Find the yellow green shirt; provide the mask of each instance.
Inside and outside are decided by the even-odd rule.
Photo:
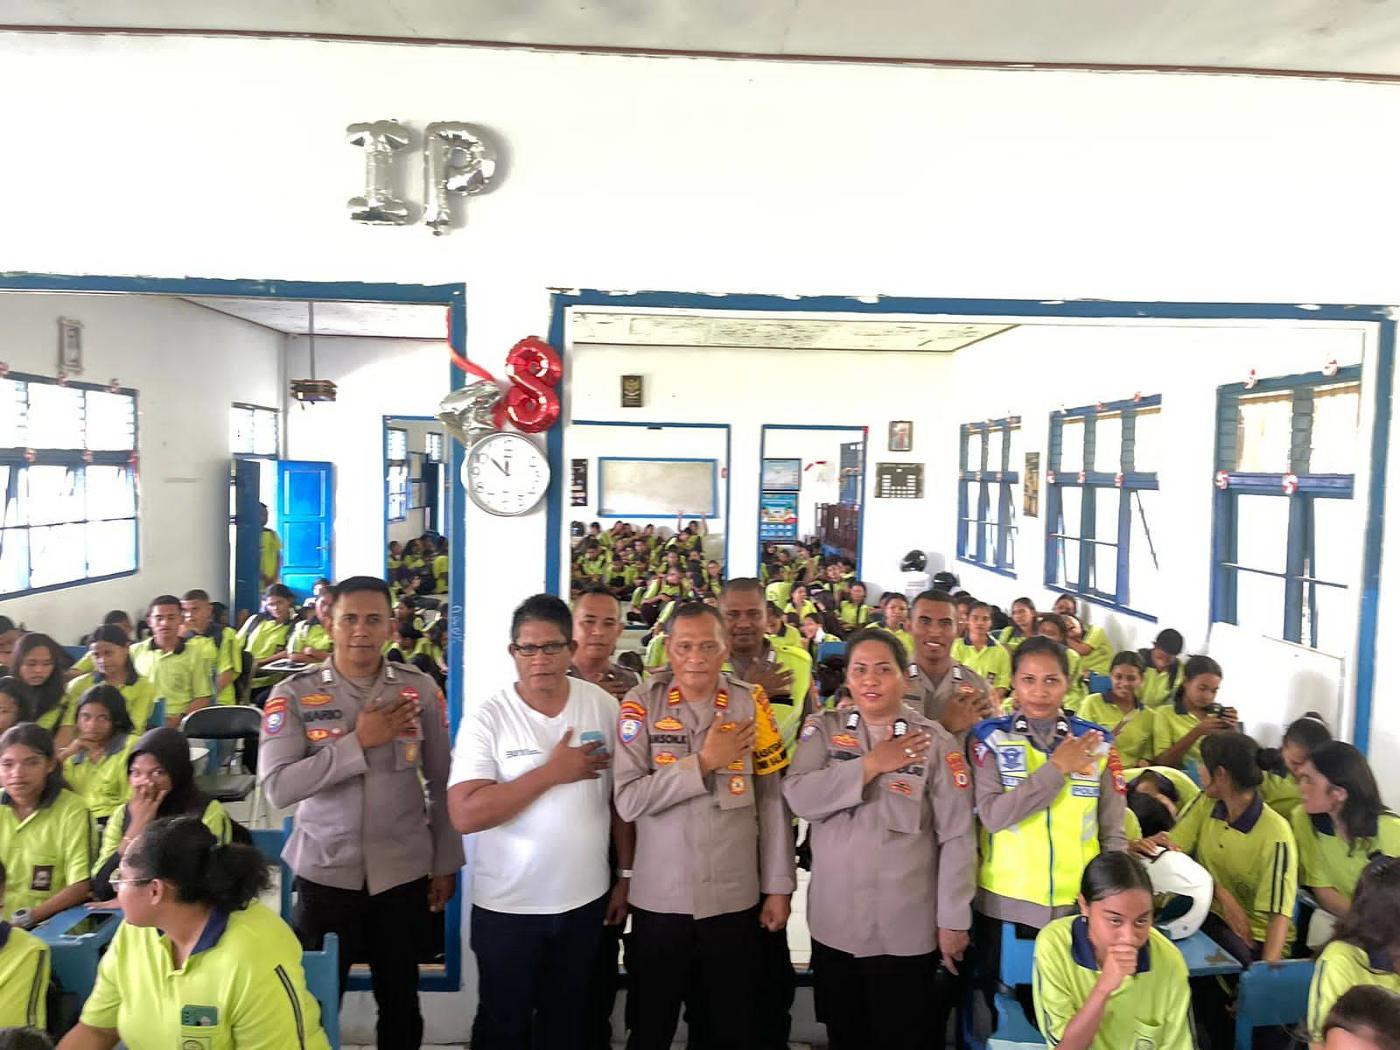
[[[1191,732],[1201,721],[1182,705],[1173,703],[1157,707],[1154,712],[1153,749],[1154,755],[1161,755]],[[1205,738],[1201,736],[1181,759],[1181,766],[1198,784],[1201,780],[1199,769],[1201,762],[1200,742]]]
[[[157,697],[155,687],[145,678],[138,676],[134,683],[116,686],[124,700],[134,728],[139,732],[149,726],[154,713]],[[60,724],[66,726],[76,725],[78,707],[84,693],[92,686],[103,683],[95,673],[82,675],[72,681],[68,687],[66,706]]]
[[[1293,812],[1301,806],[1301,797],[1296,782],[1291,775],[1281,775],[1271,772],[1265,772],[1263,781],[1258,789],[1260,794],[1268,805],[1286,819],[1290,818]]]
[[[138,738],[137,734],[118,734],[109,742],[107,750],[99,760],[93,761],[85,749],[63,761],[63,773],[73,791],[80,795],[88,805],[94,819],[101,820],[109,817],[115,809],[128,801],[130,794],[127,765],[130,752]]]
[[[1154,708],[1170,704],[1176,686],[1180,684],[1184,677],[1183,663],[1177,660],[1175,669],[1176,673],[1174,679],[1169,678],[1169,672],[1158,670],[1149,663],[1144,672],[1142,685],[1139,691],[1139,698],[1145,706]]]
[[[333,651],[333,643],[329,634],[319,621],[306,620],[297,623],[293,628],[287,644],[287,652],[298,653],[308,648],[323,652]]]
[[[89,878],[95,839],[95,826],[86,803],[76,792],[64,789],[49,803],[38,808],[21,823],[7,800],[0,801],[0,855],[7,870],[3,908],[5,915],[13,915],[16,910],[34,908],[59,891]]]
[[[278,535],[273,529],[263,528],[261,532],[260,545],[260,573],[262,578],[276,580],[280,574],[281,543]]]
[[[962,664],[979,674],[992,688],[1009,691],[1011,684],[1011,651],[989,635],[987,644],[979,649],[965,636],[956,640],[951,648],[952,660]]]
[[[102,833],[101,842],[91,868],[92,874],[96,875],[118,852],[124,832],[126,813],[126,803],[115,808]],[[220,802],[210,799],[201,816],[202,823],[213,833],[220,843],[229,843],[232,833],[232,822]]]
[[[1179,950],[1154,927],[1140,952],[1137,973],[1126,978],[1108,1000],[1100,1026],[1091,1045],[1092,1050],[1195,1050],[1196,1043],[1190,1021],[1191,1005],[1187,965]],[[1083,1006],[1101,975],[1087,932],[1087,920],[1080,915],[1053,920],[1037,935],[1034,954],[1033,991],[1039,1028],[1051,1048],[1061,1042],[1066,1027]]]
[[[1106,694],[1094,693],[1081,702],[1076,713],[1082,719],[1102,726],[1111,732],[1125,767],[1134,767],[1153,758],[1154,711],[1140,706],[1126,717],[1114,701]]]
[[[435,579],[435,586],[437,593],[444,593],[448,592],[449,576],[449,555],[437,555],[433,560],[432,566]]]
[[[856,603],[849,600],[841,602],[839,606],[838,619],[849,631],[861,628],[868,624],[872,613],[872,607],[866,603]]]
[[[1300,806],[1291,813],[1290,822],[1298,847],[1300,873],[1299,880],[1304,886],[1333,889],[1350,902],[1361,874],[1372,855],[1377,852],[1392,857],[1400,856],[1400,816],[1386,811],[1377,820],[1378,832],[1375,837],[1358,839],[1350,843],[1345,842],[1337,833],[1332,819],[1326,814],[1310,815]]]
[[[239,633],[243,645],[254,660],[262,659],[273,656],[285,650],[293,625],[291,621],[281,622],[265,617],[251,618],[244,624]],[[259,675],[254,673],[253,685],[264,685],[277,679],[275,675]]]
[[[30,1027],[43,1029],[47,1024],[46,1003],[50,969],[50,953],[47,945],[37,937],[6,922],[0,922],[0,1029]]]
[[[791,674],[791,704],[774,702],[769,696],[770,705],[778,725],[785,749],[790,759],[796,744],[797,735],[807,712],[806,703],[811,691],[813,658],[805,649],[784,644],[772,636],[766,636],[770,660]],[[726,662],[723,668],[724,673],[737,676],[731,660]]]
[[[1001,630],[996,638],[1007,650],[1013,656],[1022,643],[1026,640],[1027,636],[1021,633],[1015,625],[1011,624]]]
[[[167,653],[155,646],[153,639],[148,638],[130,647],[130,659],[138,674],[151,682],[158,697],[165,700],[167,718],[181,716],[193,701],[211,698],[214,666],[213,647],[211,643],[197,644],[181,639],[172,651]]]
[[[233,704],[237,702],[236,691],[234,683],[243,670],[243,644],[237,632],[229,627],[221,627],[216,638],[206,634],[190,637],[187,641],[207,647],[209,660],[216,678],[232,671],[228,684],[219,692],[216,702],[222,704]]]
[[[1182,771],[1173,767],[1154,766],[1135,769],[1125,769],[1125,779],[1130,784],[1144,772],[1151,771],[1171,781],[1177,792],[1177,810],[1180,814],[1200,793],[1200,787]]]
[[[1112,645],[1103,628],[1096,626],[1085,626],[1082,642],[1090,647],[1090,653],[1080,654],[1083,673],[1090,674],[1108,675],[1114,653]]]
[[[295,934],[275,912],[255,901],[243,910],[230,913],[213,911],[191,955],[179,969],[174,965],[170,940],[156,928],[121,924],[100,964],[96,984],[82,1011],[81,1022],[93,1027],[117,1030],[129,1050],[329,1050],[316,1000],[308,991],[302,966],[302,947]]]
[[[1257,797],[1235,822],[1229,822],[1225,804],[1201,793],[1182,813],[1170,834],[1171,840],[1209,871],[1217,884],[1230,891],[1248,915],[1254,940],[1263,942],[1271,915],[1293,916],[1298,883],[1298,850],[1290,824]],[[1220,915],[1218,904],[1211,909]]]
[[[1361,948],[1348,942],[1333,940],[1323,950],[1316,962],[1308,1000],[1307,1026],[1312,1042],[1322,1042],[1322,1028],[1328,1014],[1339,998],[1347,991],[1356,986],[1374,985],[1400,995],[1400,975],[1395,972],[1394,963],[1379,953],[1373,956]]]

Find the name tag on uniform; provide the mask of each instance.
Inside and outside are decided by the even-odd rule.
[[[54,865],[39,865],[32,868],[30,890],[46,892],[52,890],[53,884]]]
[[[1100,793],[1100,787],[1098,783],[1088,784],[1077,783],[1072,785],[1071,790],[1072,795],[1078,797],[1099,797]]]
[[[218,1011],[216,1006],[186,1005],[181,1008],[181,1027],[216,1027],[218,1023]]]

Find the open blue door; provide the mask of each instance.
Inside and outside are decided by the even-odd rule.
[[[256,459],[240,459],[232,460],[230,502],[231,588],[230,623],[237,625],[246,617],[260,609],[259,563],[260,559],[260,464]]]
[[[333,562],[332,539],[334,508],[333,464],[327,462],[291,461],[278,461],[278,530],[282,544],[282,583],[292,590],[300,603],[308,597],[316,580],[321,577],[330,578]]]

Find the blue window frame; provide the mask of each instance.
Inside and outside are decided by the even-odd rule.
[[[960,428],[957,558],[1014,578],[1017,526],[1014,487],[1019,481],[1019,474],[1013,467],[1013,445],[1019,436],[1020,417],[963,424]]]
[[[1332,374],[1316,373],[1275,377],[1218,388],[1213,554],[1212,619],[1252,627],[1266,635],[1345,656],[1351,648],[1355,616],[1348,594],[1349,556],[1354,549],[1358,526],[1352,510],[1361,400],[1360,366],[1348,366]]]
[[[0,378],[0,597],[13,597],[134,574],[138,570],[137,396],[134,390],[10,372]]]
[[[1047,515],[1045,585],[1151,620],[1156,601],[1157,554],[1151,530],[1158,480],[1155,468],[1156,436],[1161,417],[1161,395],[1156,395],[1062,410],[1050,416],[1048,466],[1046,476]]]

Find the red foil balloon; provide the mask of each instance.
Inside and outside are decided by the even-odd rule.
[[[553,347],[538,337],[532,336],[523,339],[513,346],[506,357],[506,372],[513,384],[494,410],[498,429],[506,419],[522,432],[539,433],[548,430],[559,418],[561,405],[556,387],[562,375],[562,362]]]

